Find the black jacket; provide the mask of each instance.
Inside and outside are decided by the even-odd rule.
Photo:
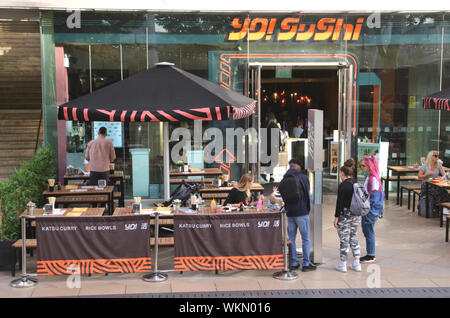
[[[298,177],[300,184],[302,187],[301,192],[303,193],[302,198],[299,202],[291,204],[285,203],[285,207],[287,211],[287,217],[296,217],[301,216],[308,215],[310,211],[310,206],[311,206],[309,193],[310,187],[309,181],[307,177],[299,171],[294,169],[289,169],[284,175],[292,174]]]
[[[354,192],[353,185],[355,181],[351,178],[344,180],[338,187],[338,192],[336,204],[335,217],[339,217],[344,209],[345,208],[349,209],[351,204],[352,197]]]
[[[242,202],[245,206],[247,203],[247,199],[248,201],[247,195],[245,191],[240,191],[240,190],[236,188],[232,188],[232,189],[229,194],[223,205],[232,204],[238,204]]]

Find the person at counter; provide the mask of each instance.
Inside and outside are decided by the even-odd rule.
[[[304,126],[303,120],[299,120],[298,119],[297,124],[293,129],[293,137],[296,138],[301,138],[302,135],[304,131],[303,124]]]
[[[254,177],[250,174],[246,173],[241,178],[239,182],[236,187],[233,187],[224,203],[224,207],[229,204],[239,206],[241,202],[245,205],[250,204],[251,198],[251,194],[250,190],[252,185],[254,181]]]
[[[94,140],[92,140],[88,143],[85,154],[85,160],[89,161],[90,181],[90,185],[97,185],[99,180],[106,180],[108,183],[110,169],[109,164],[115,160],[116,156],[114,148],[112,141],[106,139],[107,133],[106,127],[101,127],[98,132],[98,137]]]
[[[425,217],[426,215],[426,199],[425,182],[430,178],[439,178],[443,181],[445,174],[444,170],[442,166],[439,161],[439,152],[433,150],[428,153],[425,163],[419,168],[418,179],[422,180],[421,191],[419,195],[418,212],[419,215]],[[441,189],[434,187],[428,187],[428,193],[429,211],[431,211],[431,217],[438,217],[439,215],[440,204],[443,200],[446,201],[447,191],[443,189]]]

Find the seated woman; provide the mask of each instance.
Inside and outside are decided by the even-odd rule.
[[[242,176],[237,186],[232,189],[224,203],[224,206],[228,204],[234,205],[238,205],[242,202],[245,205],[249,204],[251,200],[251,195],[250,190],[254,180],[254,178],[252,175],[247,173]]]
[[[425,163],[420,167],[418,175],[418,179],[422,180],[421,192],[419,196],[419,215],[426,217],[426,199],[425,182],[430,178],[440,178],[442,182],[445,175],[444,170],[439,160],[439,153],[436,151],[430,151],[427,156]],[[447,192],[441,189],[434,187],[428,187],[429,203],[429,209],[431,217],[435,217],[439,216],[439,208],[440,202],[446,201]]]

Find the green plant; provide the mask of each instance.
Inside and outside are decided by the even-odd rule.
[[[44,202],[42,193],[47,187],[47,180],[54,177],[55,173],[54,162],[55,158],[55,154],[51,146],[39,148],[30,160],[26,162],[5,181],[0,183],[0,197],[2,201],[1,209],[3,213],[3,221],[0,228],[0,240],[14,240],[20,235],[20,222],[19,215],[24,212],[29,201],[35,202],[37,206],[43,206]]]
[[[182,161],[178,161],[176,164],[176,166],[181,167],[182,167],[186,164]]]

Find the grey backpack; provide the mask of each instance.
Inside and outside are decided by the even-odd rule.
[[[370,210],[370,201],[369,194],[365,187],[357,182],[356,181],[353,185],[354,192],[352,198],[350,208],[351,214],[355,216],[364,216],[368,214]]]

